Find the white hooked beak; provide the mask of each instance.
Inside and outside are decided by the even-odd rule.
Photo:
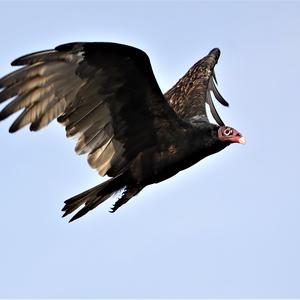
[[[246,144],[246,139],[242,136],[243,137],[239,138],[238,143],[242,144]]]

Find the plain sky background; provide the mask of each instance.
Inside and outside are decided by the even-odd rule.
[[[133,45],[146,51],[150,57],[155,74],[163,92],[169,88],[198,60],[215,47],[219,47],[222,52],[216,71],[220,92],[231,103],[229,108],[217,107],[226,124],[233,126],[246,136],[247,146],[233,145],[159,185],[149,186],[115,214],[107,213],[114,201],[108,201],[78,221],[70,224],[60,216],[64,200],[104,180],[89,167],[84,157],[76,156],[74,151],[75,141],[65,139],[64,129],[55,122],[39,133],[30,133],[27,128],[11,136],[7,130],[15,116],[0,124],[1,207],[0,230],[0,297],[222,297],[300,297],[300,239],[299,154],[300,2],[228,2],[176,1],[44,2],[8,2],[0,1],[1,18],[0,77],[11,71],[10,62],[23,54],[55,47],[60,44],[73,41],[111,41]]]

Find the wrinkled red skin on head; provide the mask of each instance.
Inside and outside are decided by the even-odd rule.
[[[223,126],[218,129],[218,136],[219,140],[226,142],[235,143],[239,143],[239,141],[242,136],[242,134],[233,128],[227,126]],[[224,133],[225,130],[229,128],[232,129],[232,134],[230,136],[226,136]]]

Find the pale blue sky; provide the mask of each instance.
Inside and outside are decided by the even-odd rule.
[[[247,146],[233,145],[159,185],[149,186],[115,214],[107,213],[114,201],[107,202],[83,218],[71,224],[61,217],[60,211],[64,200],[104,180],[88,167],[85,157],[75,156],[74,141],[65,139],[64,129],[55,123],[38,133],[30,133],[27,129],[12,135],[7,132],[13,117],[0,124],[1,205],[0,232],[1,237],[0,258],[0,297],[244,297],[300,297],[300,246],[299,147],[300,9],[300,2],[203,2],[199,1],[107,2],[25,2],[1,1],[1,19],[0,77],[13,70],[8,64],[18,56],[73,41],[111,41],[133,45],[146,51],[150,57],[157,79],[163,91],[171,87],[188,68],[214,47],[219,47],[222,52],[216,71],[220,91],[230,103],[230,108],[217,107],[223,120],[243,133],[248,141]]]

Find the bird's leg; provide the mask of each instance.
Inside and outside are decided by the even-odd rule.
[[[114,212],[120,207],[127,202],[134,196],[136,195],[142,190],[143,186],[126,186],[126,187],[123,193],[122,194],[121,198],[118,199],[113,206],[110,211],[112,213]]]

